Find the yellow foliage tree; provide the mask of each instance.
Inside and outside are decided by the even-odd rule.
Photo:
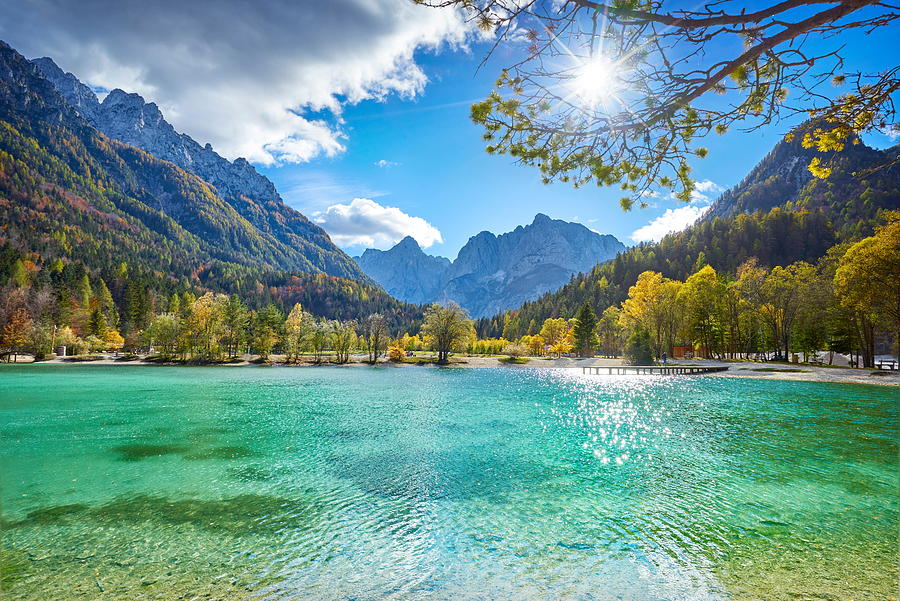
[[[898,355],[900,355],[900,211],[893,211],[887,214],[887,223],[877,228],[875,234],[862,240],[850,247],[840,261],[834,280],[835,289],[843,305],[863,313],[872,313],[879,319],[889,324],[897,336],[898,346]]]
[[[109,349],[117,351],[124,346],[124,339],[121,335],[117,330],[108,330],[104,337],[104,341],[106,342]]]
[[[671,352],[676,337],[681,327],[683,316],[682,306],[678,301],[678,293],[683,283],[663,277],[660,272],[646,271],[639,275],[637,281],[629,290],[629,296],[622,304],[620,323],[629,332],[641,327],[651,334],[655,352],[658,356],[663,352]]]
[[[569,329],[569,325],[565,319],[561,318],[549,318],[544,321],[539,335],[544,339],[545,344],[551,347],[555,346],[564,338]]]

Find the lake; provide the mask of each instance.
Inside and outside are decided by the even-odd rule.
[[[883,600],[896,597],[898,577],[898,456],[900,393],[896,388],[710,377],[584,376],[577,370],[328,367],[306,368],[33,365],[0,367],[0,462],[3,554],[0,569],[0,596],[5,600],[136,599],[513,600]]]

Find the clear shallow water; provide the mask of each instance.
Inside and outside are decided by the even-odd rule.
[[[892,388],[719,378],[585,377],[568,371],[407,368],[204,368],[61,366],[0,368],[0,473],[2,521],[1,599],[323,599],[346,600],[569,599],[622,600],[817,599],[863,600],[896,598],[898,571],[898,453],[900,392]]]

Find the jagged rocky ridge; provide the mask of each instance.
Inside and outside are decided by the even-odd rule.
[[[366,279],[355,263],[332,242],[324,230],[284,203],[271,181],[257,172],[245,159],[239,158],[232,162],[217,154],[209,144],[202,146],[187,135],[176,131],[165,119],[155,103],[147,103],[140,95],[113,89],[101,102],[93,91],[72,74],[64,72],[52,59],[45,57],[31,61],[73,109],[91,125],[109,137],[141,149],[162,160],[169,161],[213,186],[220,197],[233,208],[278,249],[273,257],[259,257],[263,262],[273,262],[273,267],[308,272],[322,272],[343,277]]]
[[[445,258],[426,255],[412,238],[408,237],[386,252],[369,248],[356,260],[365,272],[394,296],[407,302],[424,303],[454,301],[467,310],[474,317],[486,316],[521,305],[563,285],[574,275],[588,270],[598,263],[611,259],[626,248],[614,236],[597,234],[580,224],[553,219],[539,213],[530,225],[517,227],[514,231],[498,236],[484,231],[469,239],[453,263]]]

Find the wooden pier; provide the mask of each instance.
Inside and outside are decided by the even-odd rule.
[[[721,372],[728,370],[728,366],[586,366],[582,368],[583,374],[592,375],[692,375],[708,373]]]

